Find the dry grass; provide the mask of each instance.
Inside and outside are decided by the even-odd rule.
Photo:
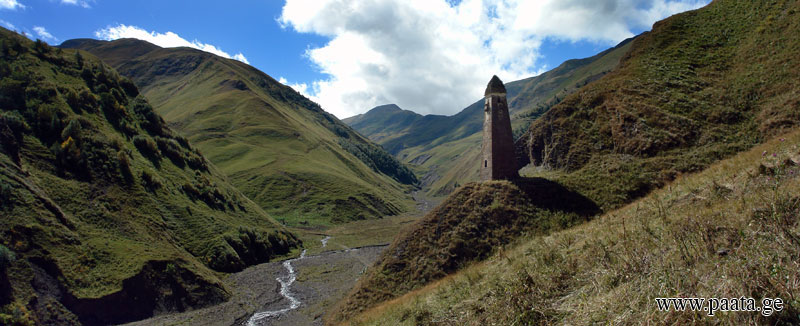
[[[340,303],[332,315],[327,317],[331,321],[344,320],[374,305],[414,290],[489,257],[499,248],[526,234],[543,234],[585,222],[591,216],[597,214],[597,207],[585,198],[553,182],[542,179],[521,179],[514,182],[498,181],[468,184],[460,188],[439,206],[398,236],[370,270],[357,284],[346,300]]]
[[[352,325],[531,325],[557,324],[580,325],[599,323],[622,324],[797,324],[800,320],[800,219],[800,181],[796,176],[800,168],[786,159],[800,159],[800,132],[795,132],[718,163],[700,173],[682,176],[667,186],[637,201],[582,225],[546,236],[532,237],[512,249],[495,254],[486,263],[470,267],[453,276],[370,310],[351,321]],[[655,297],[741,297],[752,297],[759,301],[765,297],[780,297],[786,302],[784,310],[769,317],[753,312],[722,312],[710,317],[700,312],[659,312],[654,302]]]

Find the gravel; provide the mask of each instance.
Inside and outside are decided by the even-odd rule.
[[[322,325],[322,317],[326,310],[345,296],[368,266],[372,264],[387,246],[383,245],[336,251],[330,251],[296,260],[291,263],[297,273],[297,280],[290,286],[291,293],[302,302],[299,307],[286,313],[260,320],[256,325]],[[219,305],[183,313],[164,315],[129,324],[138,326],[153,325],[245,325],[254,312],[279,310],[289,306],[290,302],[280,294],[280,284],[275,278],[288,276],[282,262],[272,262],[250,267],[241,272],[232,274],[225,279],[226,286],[232,291],[232,299]]]

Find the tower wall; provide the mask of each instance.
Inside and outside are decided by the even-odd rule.
[[[512,179],[518,177],[518,166],[516,160],[515,150],[506,96],[505,92],[490,92],[488,88],[485,97],[482,155],[480,174],[481,181],[505,179]]]

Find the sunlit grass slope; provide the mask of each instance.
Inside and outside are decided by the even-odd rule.
[[[229,295],[219,279],[223,272],[231,272],[281,256],[300,246],[299,241],[229,183],[222,173],[191,143],[176,134],[150,106],[133,83],[86,52],[58,49],[0,28],[0,244],[0,325],[24,324],[53,325],[122,323],[169,311],[180,311],[222,302]]]
[[[326,318],[332,322],[345,320],[378,303],[394,298],[459,270],[475,261],[488,257],[495,249],[525,234],[542,234],[581,223],[597,212],[597,206],[585,198],[555,183],[542,179],[533,178],[517,180],[513,183],[506,181],[497,181],[467,184],[454,192],[444,202],[413,225],[404,230],[384,252],[373,267],[363,276],[350,294]]]
[[[521,139],[520,146],[526,149],[532,163],[552,172],[551,176],[611,209],[648,193],[684,172],[697,171],[720,159],[750,148],[767,138],[797,125],[800,120],[800,32],[800,4],[796,1],[741,1],[719,0],[697,10],[676,15],[655,24],[652,31],[638,37],[632,43],[631,49],[616,69],[567,97],[532,124],[529,134]]]
[[[413,173],[387,153],[290,88],[277,82],[269,76],[243,63],[187,48],[162,49],[142,41],[128,39],[109,42],[90,40],[74,40],[65,42],[62,46],[85,49],[107,61],[142,88],[143,93],[170,125],[198,146],[230,179],[241,191],[281,221],[293,226],[322,225],[397,214],[410,208],[410,191],[416,179]]]
[[[358,325],[510,325],[660,324],[793,325],[800,323],[800,222],[800,133],[795,132],[718,163],[699,173],[683,175],[663,188],[619,209],[607,213],[587,223],[548,235],[523,237],[514,244],[497,250],[492,257],[418,290],[370,310],[344,324]],[[717,312],[713,317],[704,312],[659,312],[654,299],[658,297],[693,297],[740,298],[755,298],[759,307],[762,298],[780,298],[784,301],[783,310],[766,317],[757,312]]]

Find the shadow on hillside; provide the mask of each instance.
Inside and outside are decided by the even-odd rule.
[[[588,198],[578,193],[567,188],[556,182],[542,178],[528,178],[522,177],[513,181],[514,184],[526,193],[535,206],[546,209],[575,213],[582,216],[591,216],[600,213],[601,211],[598,205]]]

